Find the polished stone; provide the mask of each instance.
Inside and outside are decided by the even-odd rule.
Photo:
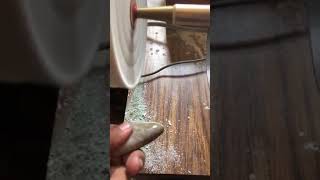
[[[128,140],[118,151],[113,153],[115,156],[119,156],[123,155],[140,148],[156,139],[158,137],[163,133],[164,129],[164,128],[161,124],[154,122],[130,122],[133,128],[133,132]]]

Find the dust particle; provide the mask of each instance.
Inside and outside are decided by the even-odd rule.
[[[304,148],[305,150],[309,150],[317,152],[320,152],[320,145],[316,143],[312,142],[309,142],[304,144]]]

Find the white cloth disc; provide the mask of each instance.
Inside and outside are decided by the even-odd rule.
[[[130,17],[131,13],[131,0],[110,0],[110,40],[111,46],[110,53],[111,51],[110,59],[110,83],[111,87],[115,87],[126,88],[130,89],[136,86],[139,81],[142,71],[144,67],[146,42],[147,26],[147,20],[141,19],[137,19],[135,24],[135,28],[132,28],[131,23]],[[147,7],[147,0],[136,0],[137,7]]]
[[[23,0],[21,3],[22,11],[24,14],[27,27],[27,31],[30,35],[31,41],[28,43],[33,43],[34,49],[40,58],[38,59],[44,71],[56,82],[60,84],[67,84],[72,83],[81,77],[86,74],[92,63],[99,43],[102,41],[101,36],[105,19],[106,7],[106,3],[102,0],[97,1],[85,0],[78,1],[52,0]]]

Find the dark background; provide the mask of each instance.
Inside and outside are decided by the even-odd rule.
[[[237,1],[222,1],[216,0],[217,6],[213,8],[213,12],[211,36],[212,40],[211,47],[213,87],[211,93],[214,104],[212,115],[212,161],[213,179],[226,180],[236,179],[241,180],[269,179],[276,180],[314,180],[320,178],[320,153],[319,149],[320,137],[320,95],[315,72],[313,58],[313,50],[319,50],[319,47],[312,47],[310,39],[310,32],[314,27],[309,25],[309,15],[304,1],[293,0],[289,1]],[[319,40],[319,36],[313,36],[313,40]]]

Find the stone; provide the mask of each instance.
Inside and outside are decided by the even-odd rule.
[[[153,141],[157,138],[163,133],[164,129],[164,128],[161,124],[154,122],[128,122],[132,125],[133,129],[133,132],[127,141],[118,151],[114,152],[114,156],[120,156],[128,153],[138,149],[148,144]]]

